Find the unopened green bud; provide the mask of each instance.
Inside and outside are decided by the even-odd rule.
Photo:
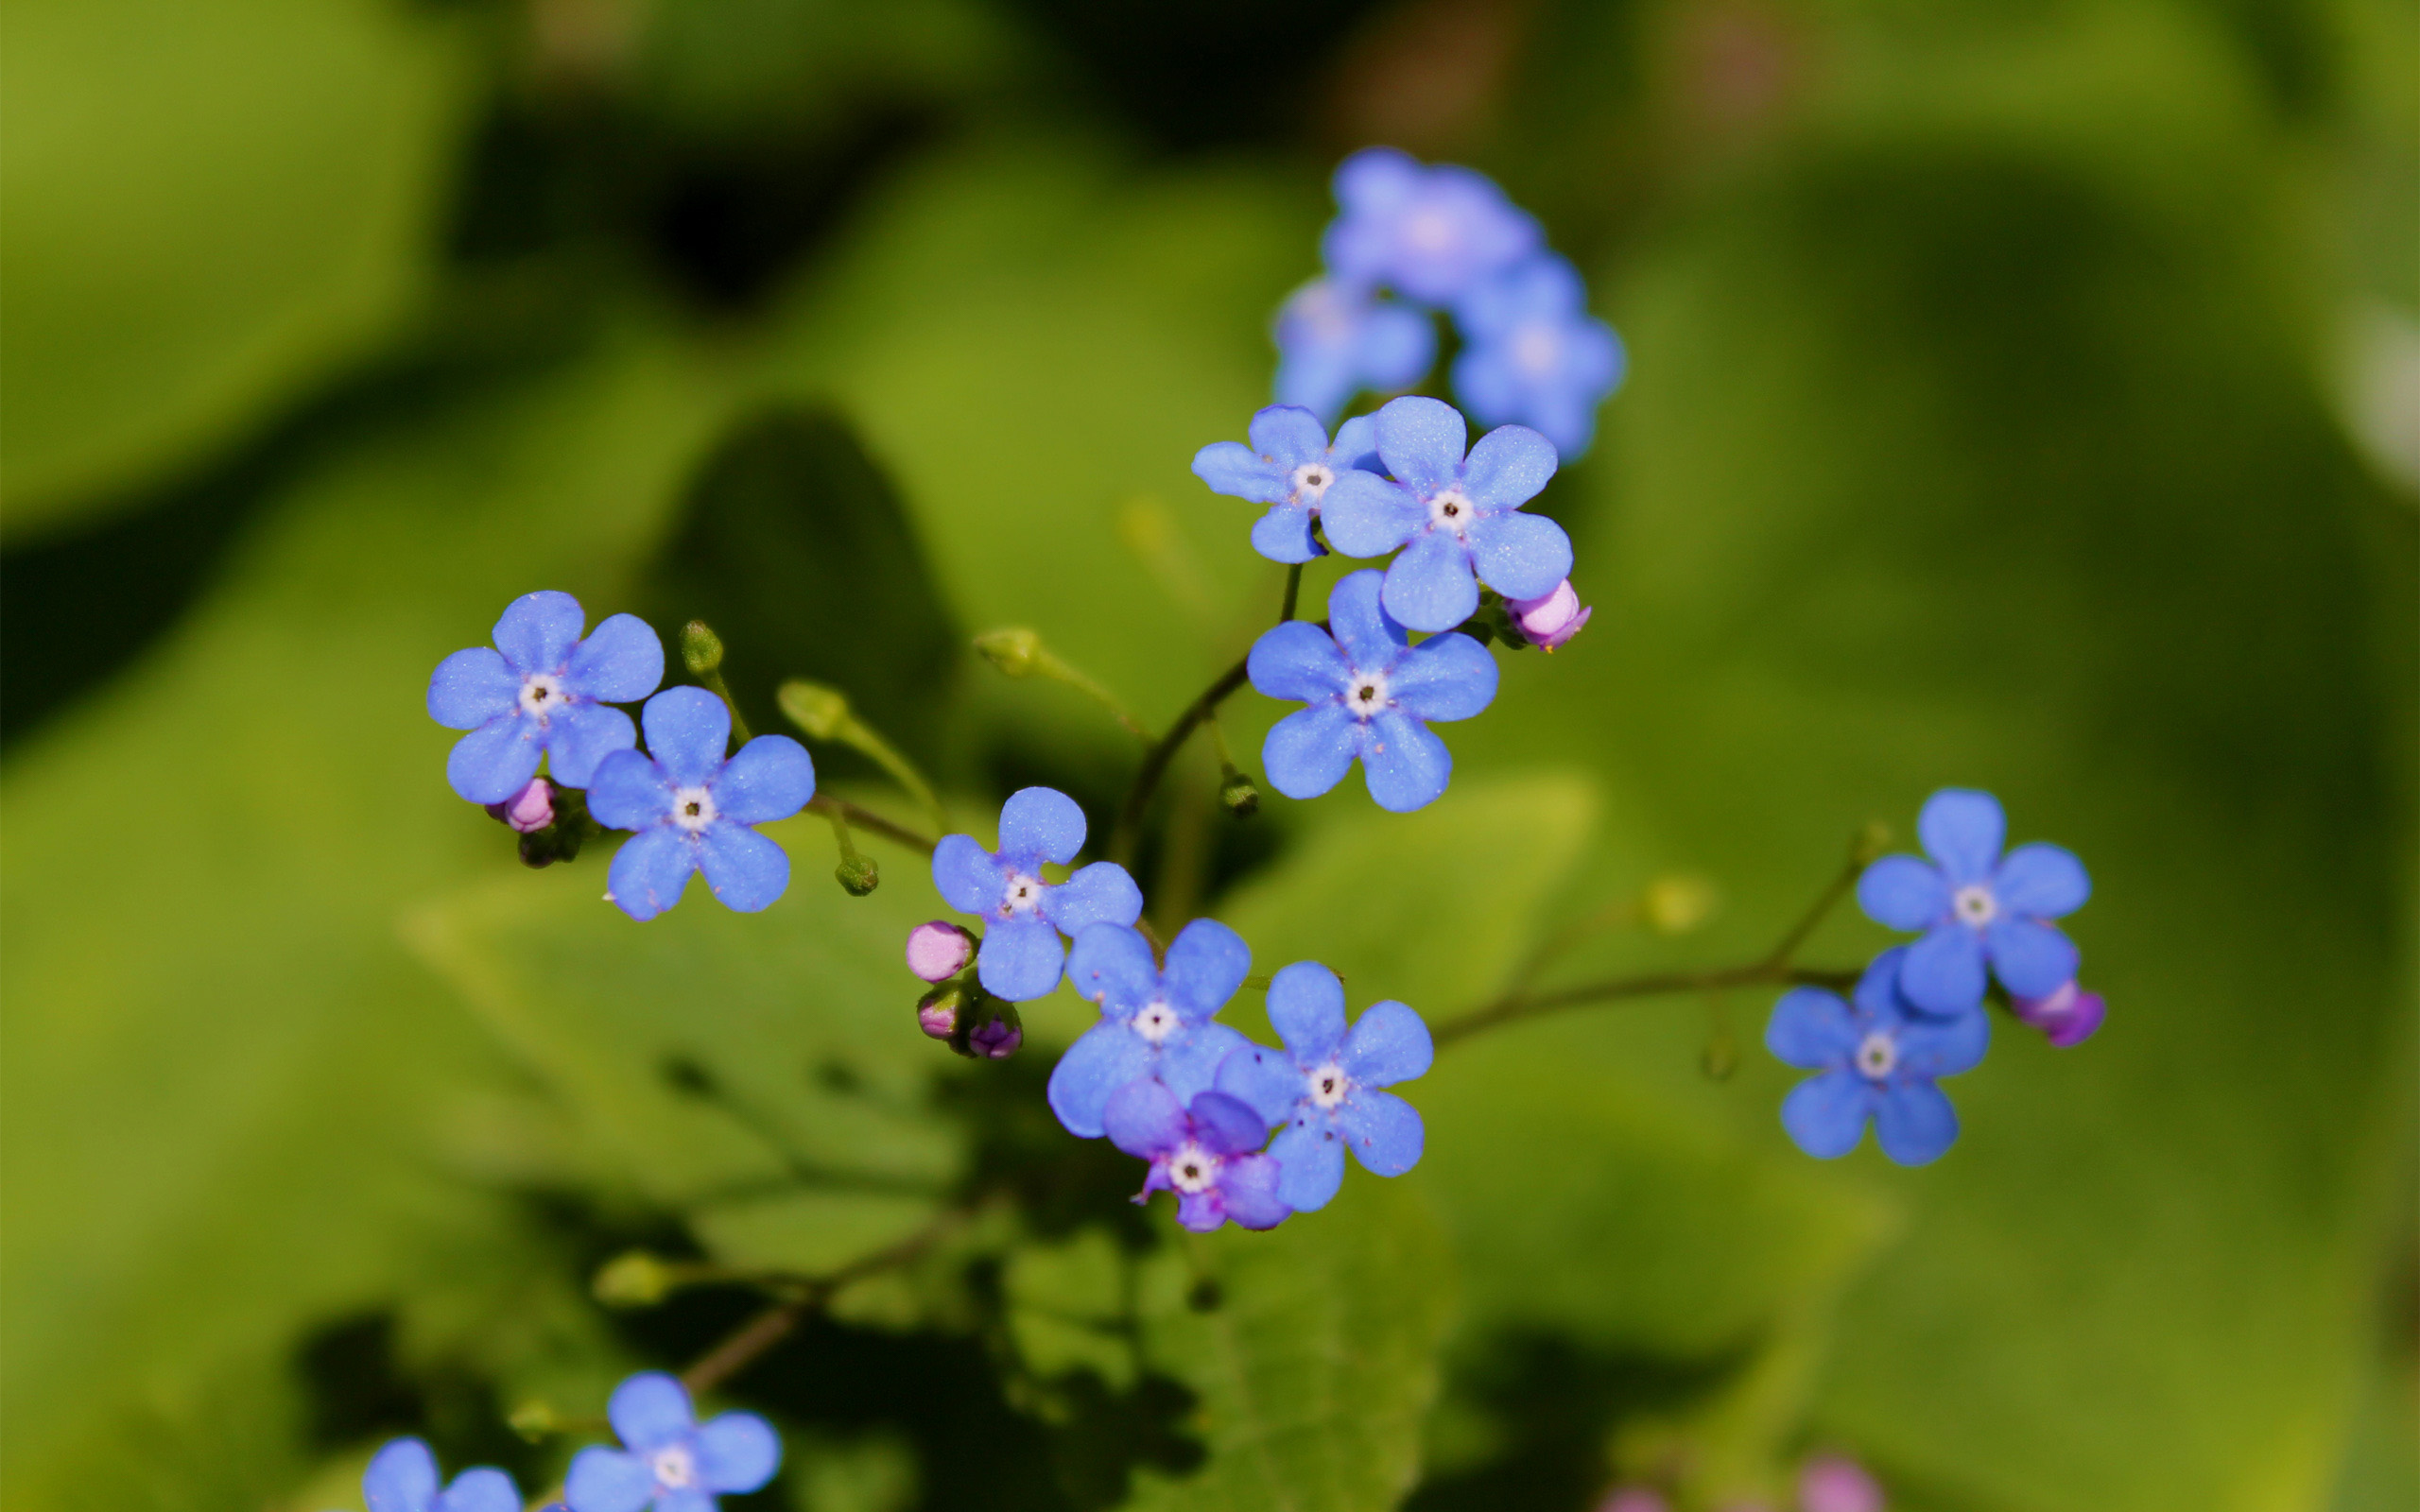
[[[1718,898],[1712,884],[1703,877],[1675,874],[1652,879],[1641,894],[1639,904],[1642,919],[1653,932],[1668,936],[1678,936],[1695,930],[1712,917]]]
[[[599,1303],[609,1307],[625,1308],[646,1307],[660,1303],[672,1288],[673,1277],[667,1264],[650,1252],[633,1249],[615,1258],[598,1271],[592,1283],[592,1294]]]
[[[1701,1064],[1703,1074],[1713,1081],[1727,1081],[1737,1069],[1738,1054],[1736,1040],[1727,1023],[1717,1026],[1702,1052]]]
[[[793,679],[782,684],[776,697],[783,713],[806,735],[821,740],[834,740],[850,718],[850,706],[845,695],[837,689],[809,680]]]
[[[1248,775],[1231,764],[1223,764],[1219,799],[1221,804],[1230,814],[1238,818],[1250,817],[1257,812],[1259,798],[1258,790]]]
[[[684,627],[682,637],[682,652],[684,665],[692,675],[702,676],[718,670],[724,656],[723,644],[714,630],[701,620],[692,620]]]
[[[515,1406],[508,1417],[508,1424],[519,1436],[532,1443],[540,1442],[557,1431],[560,1424],[560,1418],[550,1404],[542,1400],[532,1400]]]
[[[1888,825],[1878,820],[1865,823],[1853,844],[1852,856],[1855,865],[1870,866],[1882,855],[1891,842],[1892,833]]]
[[[835,874],[843,889],[855,897],[864,897],[875,890],[880,881],[878,868],[874,861],[861,854],[852,854],[842,858],[836,868]]]
[[[1005,675],[1011,677],[1026,677],[1035,672],[1043,655],[1042,642],[1037,632],[1028,628],[1012,627],[981,632],[975,639],[976,648]]]

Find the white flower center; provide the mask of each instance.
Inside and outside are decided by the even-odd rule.
[[[651,1469],[658,1486],[666,1489],[685,1489],[696,1484],[697,1470],[694,1457],[688,1446],[676,1444],[658,1451],[652,1458]]]
[[[1433,527],[1451,530],[1458,535],[1462,534],[1478,516],[1477,507],[1461,489],[1447,489],[1434,495],[1427,501]]]
[[[1561,352],[1561,343],[1553,326],[1543,322],[1532,322],[1523,326],[1513,337],[1511,352],[1513,364],[1535,378],[1548,376],[1557,366]]]
[[[1294,499],[1306,506],[1317,507],[1335,479],[1335,471],[1324,462],[1311,462],[1296,468],[1290,475]]]
[[[1204,1150],[1197,1143],[1187,1142],[1168,1158],[1167,1168],[1170,1183],[1178,1192],[1189,1194],[1206,1190],[1214,1184],[1219,1167],[1219,1158]]]
[[[1349,712],[1364,722],[1391,705],[1385,674],[1374,672],[1356,672],[1348,682],[1344,700]]]
[[[1130,1027],[1149,1043],[1155,1045],[1163,1044],[1181,1025],[1181,1018],[1166,1002],[1154,1000],[1136,1012],[1130,1021]]]
[[[1979,884],[1961,887],[1954,896],[1953,908],[1959,919],[1973,927],[1980,928],[1992,922],[1998,911],[1996,899],[1988,887]]]
[[[1856,1061],[1858,1071],[1867,1077],[1878,1080],[1888,1076],[1895,1068],[1898,1058],[1895,1041],[1888,1033],[1877,1030],[1867,1035],[1857,1050]]]
[[[538,719],[542,724],[566,701],[560,679],[555,674],[536,673],[525,678],[519,696],[519,705],[523,712]]]
[[[1002,907],[1003,917],[1034,912],[1039,906],[1046,886],[1039,879],[1020,872],[1010,879],[1003,897]]]
[[[1353,326],[1352,311],[1349,303],[1333,285],[1322,284],[1304,295],[1294,306],[1294,313],[1311,328],[1312,334],[1329,345],[1339,344],[1350,337]]]
[[[716,820],[717,810],[708,788],[700,786],[677,789],[673,797],[672,819],[677,826],[690,833],[700,833]]]
[[[1333,1109],[1344,1100],[1353,1085],[1336,1063],[1329,1063],[1306,1074],[1305,1084],[1310,1100],[1322,1109]]]

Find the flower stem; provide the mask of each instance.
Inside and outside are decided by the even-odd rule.
[[[841,818],[854,827],[884,837],[909,849],[928,853],[936,848],[937,840],[902,826],[858,805],[819,792],[806,802],[805,811]]]
[[[1288,566],[1279,619],[1280,623],[1291,621],[1295,616],[1304,564],[1295,563]]]
[[[1248,662],[1240,659],[1204,690],[1179,716],[1167,732],[1150,746],[1124,799],[1109,846],[1109,857],[1122,866],[1131,865],[1145,811],[1168,765],[1194,729],[1209,717],[1222,700],[1245,683]]]

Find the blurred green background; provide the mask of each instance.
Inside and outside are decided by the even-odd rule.
[[[623,1371],[689,1360],[754,1305],[735,1289],[613,1313],[587,1295],[596,1265],[629,1246],[813,1270],[887,1243],[972,1186],[1020,1198],[911,1272],[860,1288],[721,1395],[778,1418],[790,1458],[761,1508],[1588,1508],[1618,1477],[1659,1479],[1696,1508],[1770,1500],[1810,1449],[1847,1449],[1919,1512],[2418,1507],[2412,885],[2420,403],[2420,12],[2405,0],[10,0],[0,105],[0,1502],[12,1510],[352,1507],[369,1450],[399,1431],[544,1486],[580,1438],[510,1433],[516,1405],[589,1415]],[[1815,893],[1853,831],[1953,782],[1997,790],[2019,837],[2070,844],[2099,885],[2075,927],[2110,1024],[2076,1051],[2011,1032],[1955,1091],[1967,1133],[1937,1167],[1807,1160],[1781,1137],[1760,995],[1574,1013],[1453,1050],[1413,1092],[1431,1125],[1427,1162],[1270,1234],[1193,1243],[1119,1205],[1133,1170],[1047,1125],[1041,1078],[1087,1009],[1043,1002],[1018,1060],[967,1068],[912,1032],[900,932],[938,910],[912,855],[879,846],[885,887],[845,898],[812,820],[784,826],[798,878],[764,917],[690,903],[643,931],[601,904],[602,855],[536,874],[444,785],[425,675],[527,589],[720,627],[760,726],[782,676],[832,679],[938,774],[974,827],[1010,786],[1050,780],[1107,823],[1133,748],[1065,689],[999,679],[964,651],[973,630],[1024,623],[1162,724],[1267,621],[1280,579],[1185,468],[1264,399],[1275,301],[1312,271],[1333,162],[1372,141],[1483,167],[1542,217],[1633,352],[1598,447],[1541,501],[1574,535],[1595,624],[1563,654],[1516,657],[1433,810],[1384,822],[1358,790],[1214,821],[1201,752],[1180,766],[1143,879],[1167,916],[1207,907],[1246,931],[1262,970],[1308,954],[1438,1019],[1486,999],[1546,936],[1668,874],[1710,878],[1722,907],[1691,936],[1604,935],[1557,975],[1747,958]],[[826,785],[908,816],[846,752],[817,749]],[[1810,954],[1852,965],[1885,936],[1837,917]],[[1250,753],[1277,708],[1247,694],[1228,731]]]

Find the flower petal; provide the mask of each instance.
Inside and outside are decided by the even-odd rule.
[[[1194,919],[1182,929],[1167,949],[1164,975],[1172,1004],[1186,1017],[1200,1021],[1213,1017],[1235,994],[1250,971],[1251,950],[1241,936],[1227,925],[1207,918]]]
[[[1390,1177],[1405,1174],[1418,1162],[1424,1150],[1425,1129],[1420,1114],[1408,1102],[1392,1093],[1366,1087],[1354,1090],[1338,1110],[1337,1125],[1359,1163],[1376,1177]]]
[[[1377,410],[1374,422],[1378,451],[1392,476],[1418,494],[1426,495],[1459,481],[1467,444],[1467,429],[1461,414],[1444,402],[1424,396],[1405,396],[1392,401]]]
[[[1057,931],[1045,919],[1028,913],[993,921],[987,930],[978,954],[978,981],[987,991],[1011,1002],[1029,1001],[1048,995],[1059,984],[1065,954]]]
[[[1790,1138],[1806,1153],[1824,1160],[1845,1156],[1858,1144],[1874,1097],[1868,1083],[1854,1072],[1839,1069],[1802,1081],[1784,1098],[1780,1118]]]
[[[1765,1040],[1768,1050],[1786,1064],[1808,1070],[1830,1070],[1845,1065],[1856,1051],[1861,1037],[1846,1005],[1836,993],[1815,987],[1797,987],[1785,993],[1777,1002],[1768,1024]]]
[[[1990,1016],[1979,1008],[1945,1019],[1933,1018],[1912,1020],[1895,1032],[1899,1075],[1927,1080],[1960,1074],[1971,1069],[1983,1058],[1990,1041]]]
[[[785,735],[769,734],[752,738],[714,777],[711,789],[717,812],[724,819],[747,826],[786,819],[798,813],[814,794],[816,778],[811,756],[798,741]]]
[[[648,1462],[633,1454],[601,1447],[584,1448],[574,1459],[565,1482],[566,1500],[573,1512],[640,1512],[653,1497],[655,1480]]]
[[[1156,1080],[1147,1078],[1129,1083],[1112,1094],[1104,1109],[1103,1127],[1112,1143],[1126,1153],[1147,1160],[1175,1149],[1187,1136],[1187,1122],[1184,1109],[1171,1091]]]
[[[1902,991],[1901,971],[1910,947],[1895,945],[1878,954],[1864,970],[1850,997],[1858,1013],[1883,1024],[1896,1024],[1907,1020],[1915,1007]]]
[[[1875,1110],[1876,1139],[1887,1158],[1903,1166],[1920,1166],[1935,1160],[1950,1147],[1959,1134],[1959,1121],[1948,1097],[1928,1080],[1911,1079],[1895,1082],[1879,1094]]]
[[[2057,928],[2035,919],[2004,915],[1986,928],[1982,943],[1994,972],[2012,994],[2028,998],[2047,996],[2076,976],[2080,954],[2071,941]]]
[[[1555,446],[1538,432],[1520,425],[1504,425],[1486,434],[1470,451],[1462,471],[1464,490],[1485,510],[1511,511],[1541,492],[1557,470],[1559,459]],[[1553,574],[1558,580],[1567,574],[1567,567]]]
[[[1210,1021],[1172,1036],[1159,1050],[1156,1075],[1179,1098],[1185,1101],[1215,1089],[1218,1071],[1230,1055],[1250,1045],[1240,1033],[1228,1025]]]
[[[1345,1037],[1340,1063],[1347,1076],[1364,1087],[1383,1087],[1415,1079],[1425,1074],[1433,1062],[1433,1042],[1428,1028],[1418,1013],[1400,1002],[1387,1000],[1374,1005],[1364,1011]]]
[[[1894,930],[1922,931],[1945,919],[1950,911],[1950,892],[1938,868],[1911,855],[1895,854],[1883,856],[1865,868],[1857,883],[1857,896],[1860,908],[1874,920]]]
[[[1330,547],[1349,558],[1379,557],[1404,543],[1426,521],[1426,511],[1416,499],[1399,485],[1374,472],[1355,469],[1340,472],[1320,502],[1320,518]]]
[[[552,714],[540,742],[547,752],[549,771],[556,781],[567,786],[589,787],[600,762],[617,752],[633,750],[637,743],[637,728],[623,711],[598,702],[566,704]]]
[[[1297,565],[1314,560],[1323,554],[1312,532],[1316,516],[1308,507],[1282,504],[1273,507],[1252,526],[1250,539],[1254,550],[1270,560]]]
[[[1340,578],[1329,594],[1330,630],[1345,660],[1355,671],[1387,671],[1403,657],[1409,641],[1404,627],[1388,616],[1381,603],[1385,575],[1375,569],[1360,569]]]
[[[662,680],[666,662],[661,641],[652,627],[633,614],[616,613],[604,620],[572,652],[564,678],[568,690],[592,700],[609,703],[636,702],[655,692]]]
[[[731,730],[730,713],[723,700],[704,688],[684,685],[667,689],[650,697],[642,710],[642,721],[648,752],[677,786],[703,785],[725,761]]]
[[[1222,1057],[1212,1083],[1217,1090],[1246,1102],[1262,1117],[1265,1125],[1271,1125],[1289,1120],[1304,1091],[1304,1075],[1290,1056],[1276,1050],[1247,1043]]]
[[[1272,387],[1272,395],[1278,402],[1309,407],[1323,415],[1333,414],[1360,387],[1353,354],[1349,350],[1322,347],[1288,339],[1285,324],[1280,320],[1280,357]]]
[[[1214,1090],[1201,1091],[1190,1099],[1188,1108],[1198,1141],[1210,1152],[1222,1157],[1255,1152],[1267,1143],[1268,1125],[1247,1102]]]
[[[362,1486],[369,1512],[429,1512],[439,1491],[439,1477],[435,1459],[426,1443],[416,1437],[401,1437],[389,1442],[378,1451],[365,1471]]]
[[[442,661],[431,676],[425,706],[431,718],[446,728],[468,730],[478,728],[495,715],[515,711],[521,683],[498,652],[489,647],[474,647],[453,653]]]
[[[1291,490],[1289,470],[1278,467],[1242,442],[1221,441],[1201,447],[1192,462],[1192,472],[1216,493],[1263,504],[1275,504],[1288,498]]]
[[[1416,534],[1386,570],[1382,598],[1385,609],[1396,621],[1412,629],[1432,632],[1451,629],[1467,620],[1478,605],[1478,590],[1468,550],[1461,540],[1449,532],[1431,529]]]
[[[688,1434],[695,1422],[690,1397],[677,1378],[660,1371],[640,1372],[620,1383],[609,1399],[606,1416],[625,1447],[643,1453]]]
[[[1265,1230],[1282,1222],[1292,1211],[1280,1194],[1281,1172],[1278,1163],[1266,1154],[1253,1154],[1225,1161],[1220,1172],[1219,1190],[1226,1216],[1247,1229]]]
[[[1330,447],[1330,458],[1339,468],[1374,471],[1382,468],[1384,463],[1377,457],[1374,425],[1371,417],[1364,415],[1346,420],[1336,430]]]
[[[1390,709],[1369,723],[1374,738],[1364,745],[1361,752],[1366,784],[1373,799],[1389,812],[1403,813],[1422,808],[1443,794],[1450,778],[1452,759],[1443,742],[1411,716]]]
[[[1315,625],[1290,620],[1265,631],[1252,647],[1247,660],[1248,675],[1254,690],[1271,698],[1309,702],[1335,697],[1350,677],[1351,668],[1330,635]]]
[[[1947,1015],[1966,1012],[1980,1004],[1985,986],[1983,940],[1971,928],[1953,922],[1934,927],[1908,949],[1899,972],[1899,989],[1909,1002],[1925,1012]]]
[[[752,1412],[724,1412],[701,1426],[697,1435],[698,1471],[703,1489],[715,1493],[747,1493],[766,1485],[779,1466],[782,1454],[780,1437],[765,1419]]]
[[[522,1512],[523,1503],[512,1479],[503,1469],[488,1467],[469,1469],[458,1475],[436,1503],[440,1512]]]
[[[584,623],[584,610],[571,594],[554,591],[539,591],[523,596],[510,604],[493,627],[493,641],[518,678],[536,672],[559,672],[564,668]]]
[[[1300,1068],[1316,1066],[1336,1055],[1344,1041],[1346,1030],[1345,998],[1341,981],[1333,971],[1314,960],[1292,963],[1275,971],[1267,994],[1267,1011],[1270,1022]]]
[[[790,876],[790,861],[779,844],[740,823],[720,819],[703,830],[699,846],[699,861],[715,897],[736,913],[761,912],[783,895]]]
[[[2001,907],[2009,913],[2042,919],[2056,919],[2083,906],[2091,892],[2089,876],[2080,860],[2066,848],[2037,841],[2014,849],[2003,859],[1992,886]]]
[[[654,762],[635,749],[612,753],[598,764],[592,775],[586,799],[591,816],[607,829],[643,831],[668,816],[673,805],[673,794]]]
[[[1316,414],[1299,405],[1275,404],[1259,409],[1251,420],[1247,433],[1252,448],[1269,457],[1288,472],[1306,463],[1326,459],[1329,444],[1328,433]]]
[[[1267,1153],[1278,1168],[1275,1194],[1294,1211],[1310,1211],[1324,1208],[1340,1191],[1344,1168],[1344,1138],[1328,1118],[1322,1116],[1289,1125],[1279,1133]]]
[[[1072,935],[1098,922],[1132,925],[1139,919],[1143,901],[1138,887],[1127,871],[1116,863],[1104,861],[1091,864],[1073,873],[1065,883],[1045,888],[1039,907],[1040,916],[1064,934]]]
[[[1079,995],[1122,1016],[1143,1006],[1160,988],[1160,973],[1148,940],[1134,928],[1109,922],[1088,925],[1075,935],[1065,968],[1066,978]]]
[[[608,886],[610,899],[633,919],[648,920],[677,903],[688,879],[699,864],[699,847],[670,824],[656,824],[640,830],[616,851],[608,870]]]
[[[1504,596],[1527,599],[1549,593],[1569,575],[1574,558],[1568,536],[1555,521],[1516,509],[1485,514],[1470,526],[1468,535],[1472,562],[1479,579]]]
[[[1046,1096],[1049,1107],[1068,1132],[1081,1138],[1098,1138],[1104,1131],[1105,1110],[1112,1095],[1128,1085],[1149,1077],[1153,1058],[1150,1045],[1120,1020],[1102,1020],[1080,1035],[1053,1069],[1047,1084]]]
[[[1388,694],[1404,711],[1421,719],[1449,721],[1476,716],[1491,703],[1498,686],[1499,671],[1495,659],[1475,640],[1458,632],[1432,636],[1409,651],[1389,676]]]
[[[497,715],[458,741],[449,753],[446,767],[447,782],[458,795],[475,803],[503,802],[521,790],[535,774],[542,752],[535,722],[515,711]]]
[[[1434,365],[1437,343],[1436,324],[1426,311],[1398,301],[1382,301],[1366,309],[1355,335],[1352,355],[1362,387],[1382,391],[1412,387],[1425,378]]]
[[[1336,698],[1315,703],[1276,722],[1265,739],[1261,760],[1270,784],[1288,799],[1306,799],[1321,796],[1335,788],[1350,768],[1358,743],[1356,722]]]
[[[1007,887],[1004,870],[997,859],[970,835],[953,834],[942,838],[932,854],[932,878],[938,893],[955,909],[969,914],[987,915],[999,906]]]
[[[999,827],[999,852],[1002,858],[1027,868],[1046,861],[1063,865],[1071,861],[1081,849],[1087,834],[1087,822],[1080,806],[1064,794],[1050,788],[1034,785],[1013,793],[1003,806]]]
[[[1988,792],[1948,788],[1933,793],[1920,812],[1917,833],[1925,850],[1938,864],[1951,887],[1990,880],[1998,862],[2005,838],[2005,816],[1999,801]]]

